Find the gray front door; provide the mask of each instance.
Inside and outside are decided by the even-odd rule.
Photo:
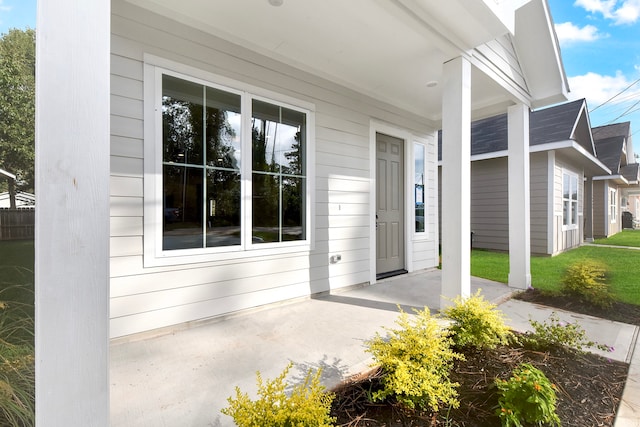
[[[384,276],[390,273],[403,271],[405,267],[404,252],[404,174],[403,155],[404,140],[378,133],[376,137],[377,154],[376,161],[377,192],[376,197],[376,239],[377,253],[376,272],[377,276]]]

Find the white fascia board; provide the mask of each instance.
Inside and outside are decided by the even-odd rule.
[[[572,140],[566,140],[552,143],[537,145],[530,148],[530,153],[554,150],[565,149],[569,148],[575,150],[589,161],[598,167],[604,172],[610,174],[611,170],[605,166],[602,162],[590,153],[583,147],[579,144]]]
[[[629,181],[621,175],[617,174],[618,175],[604,175],[591,178],[595,181],[604,181],[609,180],[614,181],[618,184],[620,184],[629,185]]]

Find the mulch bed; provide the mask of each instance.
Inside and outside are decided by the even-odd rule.
[[[628,372],[628,365],[592,354],[581,354],[561,348],[553,348],[546,352],[536,351],[520,347],[500,347],[494,350],[464,352],[466,360],[456,362],[450,379],[460,384],[459,391],[460,408],[456,409],[444,409],[437,413],[420,413],[407,410],[394,401],[371,403],[368,398],[371,393],[381,388],[381,372],[375,369],[344,383],[335,390],[336,396],[332,408],[332,416],[337,417],[337,425],[347,427],[381,426],[392,427],[426,426],[471,427],[500,426],[500,420],[495,414],[498,400],[494,383],[496,378],[507,379],[515,367],[521,363],[528,362],[540,369],[558,388],[557,412],[564,427],[605,427],[613,425]],[[621,304],[608,311],[609,316],[605,316],[571,300],[548,296],[536,291],[527,291],[516,297],[524,300],[593,315],[640,326],[640,307]]]
[[[558,308],[566,310],[629,324],[640,326],[640,306],[619,302],[615,302],[611,308],[605,309],[588,305],[573,297],[549,293],[534,289],[530,289],[526,291],[516,294],[513,298],[525,301]]]

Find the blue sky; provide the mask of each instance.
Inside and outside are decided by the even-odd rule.
[[[548,0],[562,52],[563,60],[571,91],[571,99],[587,98],[592,126],[597,126],[626,121],[631,121],[632,131],[640,142],[640,100],[640,31],[640,0]]]
[[[0,0],[0,33],[6,33],[11,28],[18,28],[23,29],[27,27],[35,28],[36,18],[36,0]]]
[[[592,126],[604,125],[613,122],[632,121],[632,131],[640,142],[640,80],[640,38],[640,0],[548,0],[562,51],[563,62],[569,81],[571,99],[586,98],[591,111],[590,115]],[[0,33],[4,33],[10,28],[35,28],[36,0],[0,0]],[[636,145],[640,154],[640,143]]]

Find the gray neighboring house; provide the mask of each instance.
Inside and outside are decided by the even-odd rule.
[[[631,136],[631,130],[630,121],[592,128],[592,132],[599,159],[610,169],[611,173],[593,177],[593,238],[607,237],[619,232],[623,229],[622,212],[629,210],[628,200],[636,195],[639,191],[639,165],[635,161]]]
[[[598,157],[592,134],[585,99],[575,101],[530,112],[530,182],[531,254],[554,255],[580,245],[586,236],[591,236],[592,213],[588,185],[592,177],[609,176],[611,171]],[[509,251],[507,145],[507,114],[502,114],[473,122],[471,126],[471,226],[474,248]]]

